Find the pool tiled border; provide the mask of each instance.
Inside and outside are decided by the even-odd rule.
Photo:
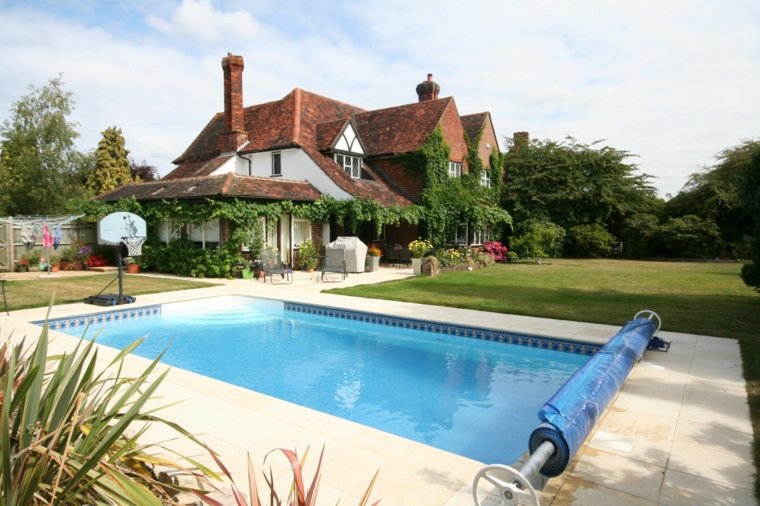
[[[456,336],[490,341],[586,355],[593,355],[600,349],[601,345],[566,340],[555,338],[528,335],[453,324],[407,318],[395,317],[353,310],[339,309],[322,306],[289,302],[285,302],[285,310],[317,315],[396,327],[427,331]]]
[[[396,317],[353,310],[340,309],[323,306],[283,301],[285,310],[309,314],[410,329],[427,331],[456,336],[490,341],[586,355],[593,355],[600,349],[601,345],[541,336],[533,336],[524,334],[417,319]],[[126,319],[162,313],[162,304],[153,305],[52,319],[47,322],[52,330],[69,329],[96,323]],[[31,322],[38,325],[44,325],[45,319]]]
[[[53,330],[59,330],[89,325],[89,324],[133,318],[158,314],[162,311],[162,304],[152,305],[122,309],[98,313],[95,313],[58,318],[48,320],[49,328]],[[43,325],[46,320],[39,320],[31,322],[36,325]]]

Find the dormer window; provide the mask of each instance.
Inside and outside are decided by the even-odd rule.
[[[491,188],[491,181],[490,176],[486,170],[484,169],[485,170],[481,170],[481,174],[480,181],[481,186],[488,188]]]
[[[335,161],[344,169],[346,173],[350,175],[352,178],[357,179],[361,178],[361,172],[362,160],[360,157],[336,153],[335,156]]]
[[[454,178],[460,178],[462,174],[462,163],[455,162],[449,161],[448,172],[449,177]]]

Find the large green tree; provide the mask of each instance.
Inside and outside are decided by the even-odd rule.
[[[67,212],[74,209],[83,193],[80,174],[87,158],[75,149],[74,141],[78,136],[75,123],[69,120],[73,107],[72,94],[64,89],[64,84],[60,75],[38,89],[31,85],[29,93],[12,105],[9,117],[0,127],[0,213],[7,215],[32,214],[53,214]]]
[[[503,196],[503,205],[514,218],[517,235],[522,234],[521,224],[539,220],[553,222],[567,230],[579,225],[598,224],[618,239],[625,239],[625,220],[636,214],[650,212],[659,205],[655,191],[649,182],[650,176],[636,174],[636,165],[629,162],[632,153],[607,146],[600,146],[600,142],[584,144],[569,136],[562,142],[547,140],[534,140],[529,143],[522,143],[515,149],[512,141],[507,139],[509,150],[505,157],[505,188]]]
[[[718,154],[714,165],[692,175],[683,190],[666,204],[664,210],[666,217],[678,217],[692,215],[715,222],[719,228],[724,246],[722,254],[743,257],[750,251],[748,243],[754,226],[753,214],[749,202],[741,196],[745,172],[751,161],[753,154],[760,150],[760,140],[747,140],[737,146],[725,149]]]
[[[760,290],[760,143],[755,143],[747,164],[745,165],[741,179],[741,187],[740,196],[743,206],[754,221],[753,236],[751,240],[750,262],[743,267],[742,277],[747,284]]]
[[[87,179],[87,187],[95,196],[110,191],[122,185],[133,181],[131,173],[130,162],[128,158],[129,151],[125,147],[125,141],[121,129],[114,126],[105,129],[102,133],[102,137],[95,152],[95,163],[94,168]]]

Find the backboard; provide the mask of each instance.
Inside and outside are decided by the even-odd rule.
[[[147,228],[145,220],[136,214],[127,212],[117,212],[107,215],[98,222],[98,244],[117,245],[121,243],[123,237],[145,237]]]

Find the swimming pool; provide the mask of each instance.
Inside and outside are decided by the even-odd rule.
[[[141,312],[141,316],[91,323],[86,337],[98,336],[99,343],[121,349],[142,335],[149,335],[135,353],[151,359],[166,349],[165,363],[306,406],[486,463],[515,461],[526,448],[528,437],[537,422],[536,412],[564,381],[588,360],[590,356],[547,349],[553,347],[591,352],[593,347],[520,336],[510,336],[443,324],[434,324],[247,297],[229,296],[168,304]],[[52,323],[52,327],[75,336],[82,336],[84,318]],[[508,344],[488,339],[528,342],[534,346]]]

